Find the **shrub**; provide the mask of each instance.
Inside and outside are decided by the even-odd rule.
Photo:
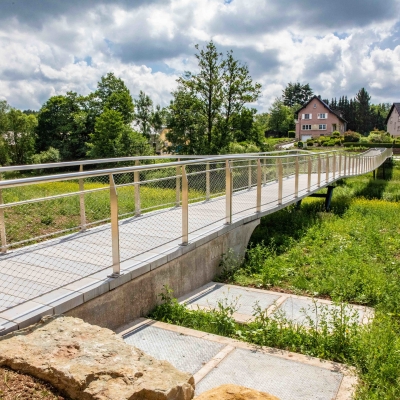
[[[354,132],[354,131],[349,130],[344,133],[344,142],[359,142],[361,136],[358,132]]]
[[[334,137],[340,137],[340,132],[338,131],[333,131],[331,136]]]
[[[288,137],[291,138],[295,138],[295,131],[288,131]]]
[[[231,142],[228,147],[227,152],[229,154],[240,154],[245,153],[245,147],[240,144],[236,142]]]
[[[307,147],[312,147],[314,145],[314,141],[310,140],[308,140],[307,143]]]
[[[256,153],[260,152],[260,148],[253,143],[247,143],[245,146],[245,153]]]
[[[330,146],[329,145],[329,141],[324,141],[320,144],[324,147]]]
[[[390,134],[386,133],[388,132],[375,130],[371,132],[370,133],[367,139],[371,143],[391,143],[391,141]]]
[[[297,145],[299,149],[300,148],[303,148],[304,146],[302,141],[299,141]]]
[[[335,139],[334,141],[335,145],[340,146],[342,145],[342,143],[341,139]]]
[[[49,147],[49,149],[45,151],[40,152],[39,154],[35,154],[32,158],[32,162],[35,164],[50,163],[55,162],[59,162],[61,158],[60,159],[60,155],[59,150],[52,147]]]

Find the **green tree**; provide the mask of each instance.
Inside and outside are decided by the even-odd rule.
[[[129,90],[122,79],[116,77],[111,71],[108,75],[102,76],[98,85],[95,94],[100,101],[100,106],[101,110],[108,109],[118,111],[122,115],[124,123],[128,124],[132,122],[134,118],[134,104],[131,96]]]
[[[37,117],[33,114],[28,115],[19,110],[13,108],[8,105],[6,101],[0,101],[0,161],[1,165],[9,164],[9,163],[19,165],[29,163],[34,153],[35,139],[35,129],[37,125]]]
[[[200,99],[193,94],[187,87],[179,86],[177,90],[173,93],[174,99],[171,103],[167,111],[167,125],[169,129],[166,135],[167,139],[172,145],[169,150],[181,154],[204,154],[207,147],[206,124],[206,117],[205,119],[203,104]]]
[[[261,114],[256,114],[254,117],[254,128],[257,132],[258,137],[260,142],[264,142],[265,144],[265,139],[266,133],[269,128],[269,117],[270,117],[268,113],[259,113]]]
[[[302,84],[298,82],[294,83],[289,82],[285,89],[282,92],[282,100],[284,105],[290,107],[297,105],[302,105],[308,101],[313,95],[313,91],[307,82],[307,84]]]
[[[86,108],[86,99],[74,92],[69,92],[65,95],[52,96],[40,109],[38,116],[36,151],[39,152],[46,151],[50,146],[60,151],[60,157],[64,160],[70,160],[83,158],[86,152],[85,145],[89,138],[89,133],[87,125],[88,114]]]
[[[247,66],[234,59],[231,51],[227,53],[226,59],[217,49],[212,41],[200,50],[199,45],[195,46],[198,51],[195,55],[198,63],[199,72],[195,74],[187,71],[183,77],[178,79],[178,88],[173,94],[174,98],[169,110],[169,140],[173,140],[175,147],[190,154],[218,153],[228,145],[230,141],[235,139],[235,123],[246,103],[257,100],[261,86],[252,82]],[[178,110],[177,103],[186,107],[186,111]],[[196,121],[191,117],[196,114]]]
[[[253,102],[257,100],[261,90],[261,85],[258,83],[253,84],[247,65],[242,64],[233,58],[233,53],[231,49],[227,54],[225,60],[222,62],[223,72],[222,76],[223,80],[222,92],[223,96],[222,109],[223,120],[221,118],[222,125],[218,131],[221,135],[217,144],[220,147],[225,146],[234,139],[239,141],[243,141],[243,135],[247,136],[244,140],[254,141],[260,138],[254,137],[253,120],[257,110],[245,108],[245,104]]]
[[[149,96],[140,90],[139,97],[135,102],[135,121],[141,132],[146,138],[150,139],[151,129],[153,114],[153,102]]]
[[[374,129],[381,130],[386,130],[385,120],[389,112],[391,107],[391,103],[382,103],[378,104],[372,104],[370,108],[371,110],[371,122]]]
[[[11,108],[8,114],[8,129],[5,135],[8,152],[12,163],[19,165],[29,163],[34,153],[35,145],[35,129],[37,125],[37,119],[35,115],[26,115],[20,110]]]
[[[259,126],[255,122],[257,115],[255,109],[243,108],[240,113],[233,114],[232,121],[232,125],[234,133],[234,139],[239,142],[251,142],[256,145],[260,145],[264,140],[265,136],[264,131],[259,129]]]
[[[294,130],[295,126],[293,109],[285,105],[281,99],[276,98],[269,110],[268,130],[281,133],[283,135],[287,135],[289,130]]]
[[[134,131],[131,127],[124,123],[124,119],[121,113],[115,110],[110,109],[106,109],[96,120],[94,133],[89,135],[91,140],[87,143],[88,150],[87,155],[92,158],[105,158],[120,157],[138,155],[148,155],[152,153],[151,149],[144,136],[139,133]]]
[[[360,89],[355,98],[356,108],[356,115],[357,131],[364,135],[368,135],[372,128],[372,118],[370,104],[370,96],[366,90],[364,88]]]
[[[128,127],[124,124],[124,120],[122,114],[115,110],[109,109],[105,109],[103,113],[96,119],[94,133],[90,134],[90,142],[86,143],[89,149],[87,155],[92,158],[118,157],[121,156],[122,150],[122,145],[121,140],[124,133]]]
[[[7,145],[5,139],[8,129],[8,114],[10,107],[5,100],[0,100],[0,165],[7,165],[12,161],[9,154]]]

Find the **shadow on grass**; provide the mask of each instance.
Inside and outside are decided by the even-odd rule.
[[[359,197],[363,197],[367,199],[382,199],[386,188],[389,182],[393,177],[393,164],[389,163],[385,163],[385,165],[379,168],[377,171],[375,179],[371,177],[367,185],[360,189],[355,191],[355,196]]]

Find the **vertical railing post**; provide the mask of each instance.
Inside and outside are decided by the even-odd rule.
[[[210,165],[208,161],[206,164],[206,200],[209,200],[210,198]]]
[[[279,170],[280,160],[278,157],[276,160],[276,181],[279,181]]]
[[[6,235],[5,216],[4,209],[0,207],[0,226],[1,246],[1,253],[6,253],[7,251],[7,240]],[[5,204],[3,202],[2,189],[0,189],[0,205],[1,205]],[[3,179],[2,175],[0,172],[0,181]]]
[[[249,160],[248,165],[249,165],[248,168],[248,189],[251,189],[252,185],[252,160]]]
[[[135,216],[140,216],[141,214],[141,208],[140,189],[140,171],[134,171],[134,190],[135,210]],[[135,166],[139,166],[141,161],[137,160],[135,162]]]
[[[233,191],[232,172],[230,162],[229,160],[226,160],[226,167],[225,165],[226,173],[226,224],[229,224],[228,225],[232,223],[232,201]]]
[[[346,176],[347,157],[346,153],[344,153],[343,168],[343,176]]]
[[[79,197],[80,207],[80,231],[85,231],[86,229],[86,222],[85,205],[84,184],[84,179],[80,178],[79,181],[79,189],[80,193]],[[79,172],[83,172],[83,165],[80,165],[79,170]]]
[[[119,236],[118,211],[118,197],[114,179],[113,174],[109,174],[110,190],[110,198],[111,220],[111,230],[112,248],[112,252],[113,272],[111,277],[118,277],[120,274],[120,259]]]
[[[336,173],[336,155],[334,152],[333,156],[332,171],[333,175],[333,179],[335,179]]]
[[[265,157],[263,160],[263,184],[266,184],[267,178],[267,160]]]
[[[311,188],[311,184],[312,168],[312,159],[309,155],[308,160],[308,173],[307,188],[307,192],[310,192]]]
[[[189,241],[189,227],[188,204],[188,181],[186,173],[186,166],[182,166],[181,168],[182,178],[182,245],[187,245]]]
[[[329,160],[329,154],[327,154],[326,157],[326,183],[330,182],[329,181],[329,167],[330,169]]]
[[[180,188],[180,180],[181,168],[182,167],[178,166],[176,168],[176,207],[179,207],[180,205]],[[180,161],[179,157],[178,159],[178,163]]]
[[[297,198],[298,196],[299,177],[299,156],[296,156],[295,163],[295,190],[294,197]]]
[[[280,205],[282,204],[283,192],[283,169],[282,160],[280,157],[277,161],[278,165],[278,205]]]
[[[261,162],[259,158],[257,161],[257,189],[256,208],[256,212],[259,213],[261,212],[261,197],[262,177],[262,173]]]
[[[318,174],[318,179],[317,184],[319,188],[321,185],[321,171],[322,173],[321,168],[322,170],[321,165],[321,157],[322,156],[318,155],[318,171],[317,176]]]
[[[342,172],[342,155],[340,152],[339,157],[338,173],[338,177],[342,176],[343,175]]]

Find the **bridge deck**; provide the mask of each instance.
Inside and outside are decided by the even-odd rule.
[[[161,210],[120,221],[121,278],[109,279],[112,264],[111,229],[109,224],[90,229],[85,232],[69,235],[12,251],[0,257],[0,330],[3,325],[3,332],[14,329],[17,324],[20,328],[30,324],[33,316],[64,312],[100,294],[104,289],[104,282],[109,282],[110,289],[128,281],[177,257],[210,239],[210,235],[223,229],[230,229],[225,224],[225,195],[207,201],[189,204],[189,246],[181,246],[181,208],[177,207]],[[299,193],[296,199],[294,195],[295,177],[284,178],[283,183],[282,204],[278,205],[278,183],[274,182],[262,185],[261,213],[255,213],[256,188],[234,192],[232,210],[232,226],[247,222],[278,210],[322,188],[335,180],[331,174],[327,182],[324,173],[320,188],[317,184],[317,174],[312,174],[311,179],[311,192],[307,191],[307,175],[299,175]]]

